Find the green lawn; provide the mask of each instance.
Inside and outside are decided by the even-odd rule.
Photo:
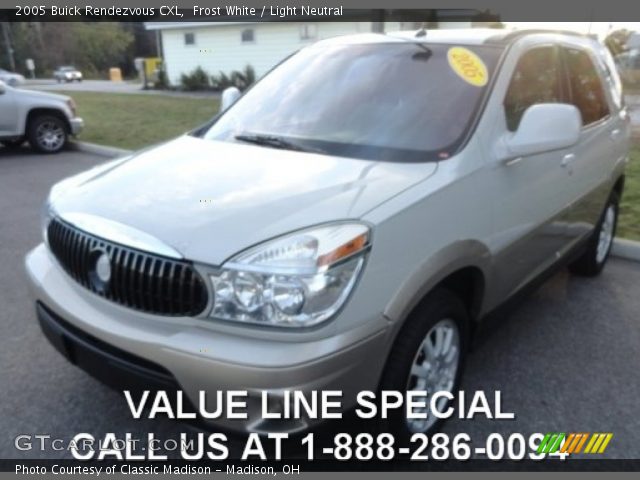
[[[76,100],[79,115],[84,118],[86,127],[78,138],[83,141],[129,149],[136,149],[173,138],[203,123],[215,115],[219,109],[217,100],[204,98],[175,97],[147,94],[122,94],[79,92],[63,92]]]
[[[640,145],[636,145],[631,152],[631,160],[626,169],[626,178],[625,189],[621,206],[618,230],[618,236],[635,240],[640,240]]]

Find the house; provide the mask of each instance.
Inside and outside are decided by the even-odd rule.
[[[381,24],[374,22],[344,22],[157,22],[145,23],[146,29],[158,32],[158,40],[168,80],[171,85],[179,85],[182,74],[189,73],[199,66],[211,75],[242,70],[249,64],[253,67],[258,77],[265,73],[280,61],[297,50],[318,40],[342,35],[378,31],[383,27],[385,32],[418,28],[416,22],[385,22]],[[471,22],[436,22],[438,28],[464,27],[471,26]]]

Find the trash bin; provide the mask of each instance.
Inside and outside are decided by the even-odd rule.
[[[109,71],[109,75],[110,81],[117,82],[121,82],[122,80],[122,76],[121,69],[119,68],[110,68]]]

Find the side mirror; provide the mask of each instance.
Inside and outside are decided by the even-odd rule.
[[[224,111],[229,108],[232,104],[236,102],[241,95],[241,93],[239,89],[235,87],[227,87],[222,93],[220,111]]]
[[[504,140],[504,151],[501,157],[508,159],[562,149],[576,144],[579,138],[582,124],[581,115],[579,111],[575,106],[567,104],[550,103],[533,105],[525,111],[516,132],[507,135]]]

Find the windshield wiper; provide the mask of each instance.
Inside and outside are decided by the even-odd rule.
[[[326,153],[319,149],[303,146],[299,144],[274,135],[248,134],[240,134],[233,137],[237,140],[258,145],[268,146],[274,148],[313,153]]]

